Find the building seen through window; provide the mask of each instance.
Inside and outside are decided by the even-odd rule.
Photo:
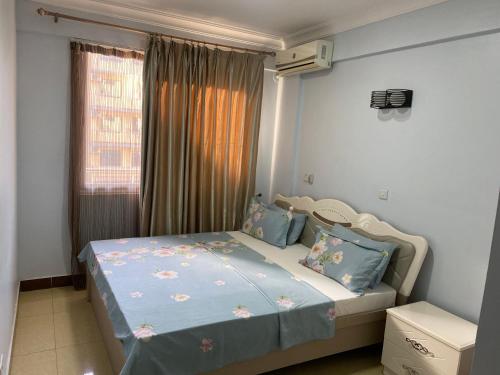
[[[86,116],[84,185],[86,190],[93,192],[100,191],[105,193],[122,192],[138,192],[140,183],[142,104],[142,64],[141,60],[89,53],[87,85]]]

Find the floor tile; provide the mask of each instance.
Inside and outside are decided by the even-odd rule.
[[[53,313],[52,300],[52,294],[49,288],[44,290],[25,292],[20,293],[19,299],[18,312],[18,318],[32,317],[40,315],[51,314]]]
[[[43,300],[52,299],[52,290],[50,289],[41,289],[43,290],[38,290],[25,292],[21,292],[19,295],[19,301],[20,303],[25,302],[30,302]]]
[[[85,290],[81,291],[76,291],[71,287],[67,287],[63,288],[53,288],[53,307],[54,313],[65,312],[69,312],[80,311],[82,308],[82,306],[91,305],[87,300],[87,293]]]
[[[57,359],[58,375],[81,375],[85,374],[102,375],[112,375],[112,370],[103,342],[98,342],[96,343],[91,343],[75,345],[57,349]]]
[[[274,371],[268,373],[268,375],[307,375],[311,374],[318,375],[382,375],[382,365],[380,364],[381,352],[381,346],[377,345],[334,355]]]
[[[54,298],[65,297],[73,297],[77,296],[81,294],[87,295],[87,291],[85,290],[75,290],[73,286],[66,286],[68,287],[64,287],[54,288],[52,290],[52,294]]]
[[[12,357],[10,375],[57,375],[56,354],[55,349],[50,351],[45,351],[31,354],[16,356]]]
[[[55,313],[54,316],[55,334],[56,346],[58,348],[66,346],[93,342],[102,340],[102,338],[92,308],[90,304],[85,304],[77,311]]]
[[[46,314],[32,317],[18,318],[16,325],[13,352],[13,356],[33,353],[50,350],[55,348],[54,326],[53,315],[51,314]]]

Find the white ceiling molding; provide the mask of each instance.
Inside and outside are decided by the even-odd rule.
[[[307,42],[327,37],[342,32],[400,15],[430,6],[449,1],[447,0],[422,0],[417,2],[411,2],[401,3],[399,9],[381,7],[374,11],[363,13],[358,13],[335,18],[329,21],[299,30],[284,37],[284,48],[289,48]]]
[[[240,46],[247,46],[251,48],[278,50],[283,49],[284,45],[283,38],[279,36],[264,33],[196,18],[165,11],[136,6],[111,0],[31,0],[37,3],[50,6],[115,18],[119,20],[144,24],[146,29],[148,25],[159,27],[168,31],[172,34],[181,33],[190,35],[195,39],[218,40],[231,43]]]
[[[281,35],[266,33],[257,31],[259,22],[252,22],[252,18],[248,18],[244,24],[253,26],[242,27],[226,24],[231,19],[228,15],[226,21],[219,22],[198,16],[193,16],[185,11],[166,9],[154,9],[151,1],[148,6],[134,4],[134,1],[104,0],[30,0],[49,6],[112,18],[126,22],[133,22],[141,24],[145,29],[158,28],[163,32],[179,36],[229,44],[241,47],[266,50],[279,50],[313,40],[322,38],[382,20],[448,1],[449,0],[360,0],[351,4],[338,0],[331,4],[328,11],[332,16],[328,21],[314,23],[313,19],[309,20],[312,25],[290,33],[285,32]],[[269,14],[277,14],[286,18],[287,12],[271,1],[262,5],[262,12]],[[289,8],[291,24],[286,28],[293,31],[293,20],[297,21],[301,8]],[[325,2],[318,0],[310,3],[316,10],[321,9],[320,4]],[[271,29],[272,25],[260,23],[260,28]],[[321,16],[321,12],[316,12],[316,20]]]

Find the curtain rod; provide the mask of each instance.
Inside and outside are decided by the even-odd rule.
[[[220,47],[248,52],[257,54],[261,54],[275,56],[275,52],[269,51],[264,51],[232,46],[221,44],[202,41],[194,39],[179,37],[172,35],[147,31],[142,29],[126,26],[105,22],[84,18],[77,17],[47,10],[43,8],[38,8],[37,13],[41,16],[49,16],[54,17],[54,22],[57,23],[60,18],[85,23],[96,24],[98,25],[116,28],[132,32],[159,36],[163,38],[167,38],[181,40],[189,42],[212,45],[216,47]]]

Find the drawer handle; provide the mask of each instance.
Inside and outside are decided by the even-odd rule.
[[[408,372],[408,374],[413,375],[419,375],[419,372],[408,366],[404,364],[403,363],[402,368]]]
[[[418,342],[407,337],[405,338],[408,343],[410,343],[413,348],[414,349],[422,354],[427,355],[434,357],[434,354],[431,352],[424,346]]]

